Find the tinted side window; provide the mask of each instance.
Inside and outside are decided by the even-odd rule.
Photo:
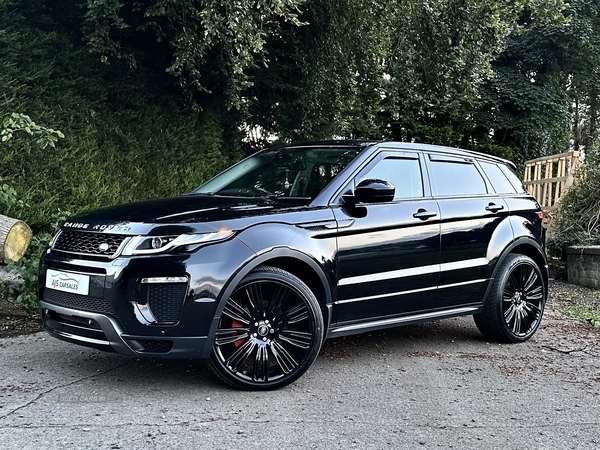
[[[480,162],[481,165],[484,171],[490,180],[497,193],[502,194],[506,194],[517,193],[514,187],[507,178],[502,171],[496,164],[485,162]]]
[[[434,155],[430,155],[430,165],[431,171],[430,175],[437,192],[438,196],[477,195],[487,194],[486,184],[475,165],[468,159],[444,157],[438,157]]]
[[[418,159],[386,158],[378,163],[373,169],[359,180],[370,179],[379,179],[387,181],[395,187],[395,199],[408,198],[423,197],[423,187],[420,164]]]
[[[504,173],[511,183],[519,193],[526,193],[528,192],[524,186],[522,182],[510,168],[504,165],[501,165],[500,167],[503,173]]]

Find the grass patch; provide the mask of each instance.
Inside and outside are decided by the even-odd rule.
[[[570,317],[589,323],[596,328],[600,330],[600,291],[590,289],[585,287],[567,283],[555,282],[557,294],[555,300],[558,300],[559,309]]]
[[[577,305],[573,307],[567,309],[567,314],[571,317],[576,318],[580,320],[588,322],[596,328],[600,329],[600,306],[591,304],[589,305]]]

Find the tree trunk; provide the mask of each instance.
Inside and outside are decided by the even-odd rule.
[[[21,221],[0,214],[0,263],[5,259],[18,260],[23,257],[32,239],[32,232],[28,225]]]

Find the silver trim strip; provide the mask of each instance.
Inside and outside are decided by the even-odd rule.
[[[345,278],[339,280],[338,286],[342,286],[394,279],[434,273],[473,268],[487,265],[489,262],[487,258],[483,257],[464,261],[431,265],[385,272],[381,272],[376,274],[372,274]]]
[[[336,301],[335,304],[343,304],[356,302],[375,299],[379,298],[383,298],[404,295],[427,291],[436,290],[437,286],[435,287],[424,288],[405,291],[401,291],[383,294],[363,297],[354,298]]]
[[[42,300],[38,303],[40,308],[54,311],[58,313],[70,316],[76,316],[95,320],[101,328],[108,340],[108,343],[119,353],[133,355],[138,355],[121,337],[124,332],[116,321],[110,317],[102,314],[78,310],[55,305]],[[50,329],[49,333],[59,335],[84,342],[87,342],[85,337],[74,335],[56,330]],[[107,341],[98,341],[104,343]]]
[[[110,346],[110,342],[102,340],[94,339],[81,336],[75,335],[61,331],[53,331],[54,334],[58,335],[74,340],[89,343],[103,345]]]
[[[170,276],[168,277],[145,277],[141,279],[140,283],[145,284],[152,284],[173,283],[188,283],[188,276]]]
[[[438,289],[443,289],[453,287],[463,286],[466,285],[479,283],[484,282],[486,282],[490,280],[490,278],[484,278],[486,279],[481,279],[473,280],[465,282],[448,284],[444,285],[438,286]]]
[[[134,313],[137,320],[144,325],[150,325],[155,324],[158,322],[154,316],[148,304],[142,304],[135,302],[130,302],[134,307]]]
[[[477,279],[459,283],[454,283],[440,286],[425,288],[418,289],[406,291],[401,291],[390,293],[363,297],[341,300],[334,302],[336,304],[342,304],[374,299],[405,295],[415,293],[428,291],[448,288],[461,286],[489,281],[489,279]]]
[[[392,325],[415,321],[416,320],[428,320],[442,317],[450,315],[463,315],[477,310],[477,307],[463,307],[463,308],[419,314],[403,317],[391,319],[380,320],[337,328],[331,331],[332,334],[375,327]]]

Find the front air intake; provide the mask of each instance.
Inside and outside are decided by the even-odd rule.
[[[168,282],[161,283],[154,281],[151,283],[146,282],[147,278],[141,280],[136,286],[136,292],[134,305],[134,312],[139,321],[147,325],[172,325],[178,323],[180,319],[183,306],[187,291],[187,277],[179,277],[175,278],[171,277]],[[172,282],[173,279],[180,282]]]

